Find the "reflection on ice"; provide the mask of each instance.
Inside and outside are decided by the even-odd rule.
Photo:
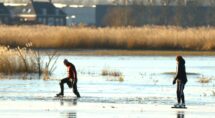
[[[177,117],[175,118],[184,118],[185,114],[184,111],[178,111],[177,113]]]
[[[77,104],[77,99],[60,99],[60,105],[62,106],[66,106],[64,105],[69,106],[76,106]]]
[[[70,112],[69,111],[68,116],[67,118],[77,118],[77,116],[76,112]]]

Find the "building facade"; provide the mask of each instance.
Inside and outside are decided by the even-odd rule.
[[[10,24],[11,22],[11,16],[10,12],[6,6],[5,7],[3,3],[0,3],[0,24]]]
[[[79,6],[65,6],[67,7],[63,7],[62,10],[67,14],[66,21],[67,19],[67,24],[68,26],[77,25],[83,24],[84,25],[90,26],[95,25],[95,7],[91,7]]]
[[[24,6],[8,6],[9,10],[10,9],[12,16],[14,20],[13,19],[13,24],[41,24],[53,26],[59,26],[66,25],[66,14],[60,9],[56,7],[50,2],[41,2],[31,1],[31,2]]]

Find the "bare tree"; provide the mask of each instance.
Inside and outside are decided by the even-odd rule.
[[[161,0],[161,4],[165,6],[169,6],[170,4],[173,0]]]
[[[130,0],[113,0],[112,3],[116,5],[128,5],[129,1]]]
[[[120,0],[114,0],[111,2],[115,5],[119,5],[120,4]]]
[[[143,0],[129,0],[129,2],[128,0],[129,4],[134,5],[145,5],[145,1]]]
[[[177,0],[176,4],[177,2],[177,5],[181,6],[185,6],[186,5],[186,1],[188,0]]]
[[[191,1],[187,1],[187,5],[192,6],[198,6],[202,4],[202,0],[193,0]],[[179,0],[178,0],[178,4],[183,3]]]
[[[128,8],[124,7],[115,7],[117,8],[113,8],[109,9],[109,10],[105,16],[103,22],[105,25],[110,26],[125,26],[134,25],[135,23],[135,21],[132,15],[132,10]]]
[[[209,0],[209,4],[212,6],[215,6],[215,0]]]

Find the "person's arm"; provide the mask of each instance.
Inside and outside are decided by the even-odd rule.
[[[73,72],[74,76],[73,74],[74,79],[77,79],[77,72],[75,66],[73,66]]]
[[[173,86],[175,84],[178,77],[179,77],[180,69],[181,68],[179,63],[178,62],[177,69],[177,70],[175,78],[173,80]]]

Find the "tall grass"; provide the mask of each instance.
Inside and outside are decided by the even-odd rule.
[[[38,69],[37,64],[36,66],[36,61],[34,57],[32,52],[27,50],[25,48],[20,49],[22,48],[11,49],[8,47],[1,46],[0,49],[0,72],[6,74],[23,73],[27,72],[30,73],[36,73]]]
[[[133,27],[120,27],[116,28],[112,27],[101,28],[83,27],[59,27],[41,26],[0,26],[0,44],[5,46],[9,45],[14,47],[19,46],[25,46],[26,43],[32,42],[34,48],[56,48],[79,49],[133,49],[131,50],[138,49],[145,50],[143,49],[158,50],[175,50],[179,49],[184,50],[215,50],[215,28],[210,27],[186,28],[177,27],[169,26],[155,26]]]
[[[210,77],[204,76],[202,75],[199,79],[198,77],[198,82],[204,84],[206,84],[212,82],[214,79],[214,77]]]
[[[117,77],[122,76],[122,73],[118,71],[111,70],[107,69],[103,69],[102,72],[102,74],[100,75],[105,76],[110,76]]]
[[[108,77],[107,80],[110,81],[118,81],[123,82],[124,81],[124,77],[122,73],[120,71],[116,71],[105,68],[104,70],[103,68],[101,75],[103,76],[107,76]]]
[[[29,47],[29,43],[27,46],[23,48],[19,48],[19,47],[11,49],[10,47],[0,46],[0,73],[6,74],[7,75],[18,74],[20,73],[25,74],[38,73],[40,77],[43,73],[44,75],[44,79],[48,79],[50,74],[54,71],[56,67],[55,64],[59,56],[55,53],[57,52],[47,54],[48,56],[48,60],[46,63],[41,56],[38,51],[31,50]]]

